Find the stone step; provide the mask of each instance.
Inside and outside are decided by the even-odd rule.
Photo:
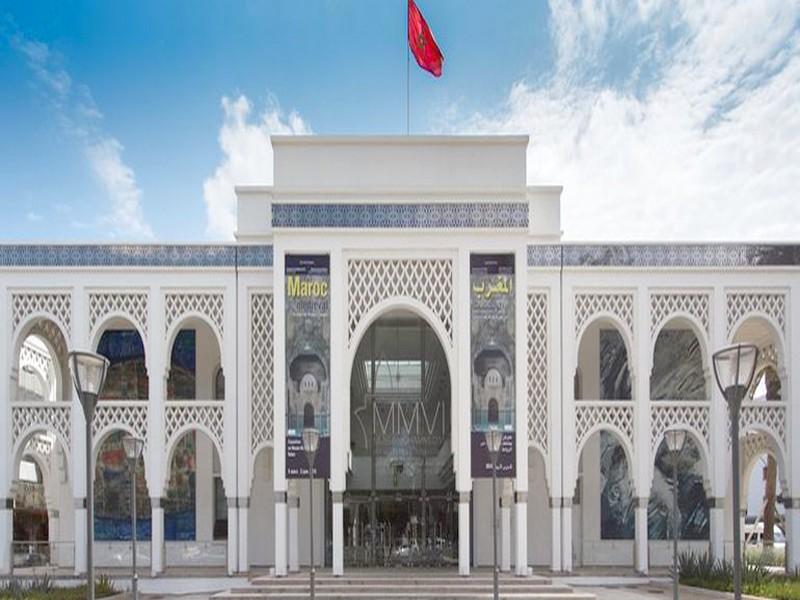
[[[456,600],[469,600],[490,599],[494,597],[492,591],[450,592],[435,592],[431,593],[414,590],[389,592],[357,591],[323,591],[315,590],[315,597],[339,600],[355,599],[374,600],[409,600],[420,599],[433,600],[437,599]],[[499,595],[500,599],[515,600],[595,600],[595,595],[570,591],[562,593],[556,592],[507,592],[501,590]],[[213,598],[232,600],[259,600],[272,599],[281,600],[306,599],[310,596],[308,589],[290,592],[268,593],[228,591],[217,594]]]
[[[315,590],[330,592],[347,591],[366,591],[378,593],[408,591],[431,593],[464,592],[469,593],[487,591],[492,591],[492,584],[478,585],[393,585],[389,584],[364,586],[343,585],[316,585]],[[560,593],[568,593],[572,591],[568,586],[539,585],[532,586],[520,585],[502,585],[499,589],[511,593],[545,593],[549,592]],[[234,588],[232,592],[251,593],[276,594],[308,589],[308,584],[294,585],[259,586]]]
[[[467,577],[451,576],[419,576],[415,575],[391,577],[380,576],[368,577],[356,577],[350,576],[336,577],[328,575],[316,575],[315,580],[318,585],[327,583],[353,585],[415,585],[420,584],[471,585],[492,584],[493,580],[491,576],[471,576]],[[306,575],[283,577],[256,577],[251,580],[251,585],[267,586],[299,583],[306,584],[310,576]],[[541,577],[507,577],[499,577],[499,585],[553,585],[552,580]]]

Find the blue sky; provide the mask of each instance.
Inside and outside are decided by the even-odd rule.
[[[46,2],[0,2],[0,235],[1,240],[198,240],[230,238],[233,227],[233,184],[271,182],[269,133],[405,133],[405,0]],[[800,110],[800,9],[795,2],[766,0],[749,6],[718,0],[709,3],[662,1],[499,0],[487,4],[454,0],[418,0],[446,58],[443,78],[436,80],[411,64],[412,131],[416,133],[530,133],[528,182],[564,184],[563,223],[567,239],[797,239],[800,235]]]

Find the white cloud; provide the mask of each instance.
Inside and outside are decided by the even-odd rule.
[[[272,100],[259,116],[251,120],[252,106],[247,96],[242,95],[234,99],[223,97],[221,102],[224,116],[218,139],[224,157],[214,173],[204,181],[203,192],[207,215],[207,233],[213,237],[232,238],[236,223],[236,199],[233,186],[251,184],[268,185],[272,183],[273,174],[272,153],[270,134],[310,134],[311,130],[308,124],[294,111],[287,115],[282,112],[276,101]]]
[[[513,85],[504,105],[491,114],[476,114],[442,119],[442,129],[485,133],[522,132],[532,135],[528,155],[528,183],[560,183],[565,186],[562,202],[563,225],[568,239],[797,239],[800,235],[800,203],[797,199],[797,183],[800,179],[800,23],[800,5],[777,0],[754,3],[640,2],[638,10],[625,10],[619,2],[551,0],[551,31],[558,59],[550,79],[536,86],[522,81]],[[622,72],[618,61],[638,51]]]
[[[58,56],[45,43],[27,38],[17,30],[8,34],[11,44],[23,58],[33,74],[36,87],[54,111],[64,132],[80,144],[90,167],[105,191],[110,201],[110,210],[99,218],[98,225],[113,237],[140,238],[153,238],[153,232],[143,216],[140,190],[133,169],[125,163],[122,157],[123,146],[117,139],[105,133],[100,125],[102,116],[87,86],[76,82],[63,67]]]

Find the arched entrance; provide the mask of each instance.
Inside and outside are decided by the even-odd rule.
[[[458,537],[457,501],[451,444],[451,391],[447,358],[435,332],[426,321],[410,311],[396,310],[387,313],[372,323],[359,344],[352,367],[350,396],[351,466],[347,479],[344,512],[345,534],[345,563],[350,566],[439,566],[458,563]]]

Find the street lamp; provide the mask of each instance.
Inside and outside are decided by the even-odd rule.
[[[672,460],[673,472],[673,586],[673,596],[674,600],[678,600],[679,596],[678,553],[678,540],[679,536],[680,520],[678,504],[678,465],[679,459],[684,447],[686,436],[686,430],[676,428],[666,430],[664,434],[666,444]]]
[[[122,441],[124,450],[129,462],[131,478],[131,493],[132,497],[131,504],[132,534],[131,538],[132,544],[132,600],[138,600],[138,577],[136,565],[137,519],[136,490],[136,466],[142,454],[144,446],[144,441],[140,438],[129,436],[125,436]]]
[[[730,435],[732,454],[732,468],[734,556],[734,600],[741,600],[741,578],[742,574],[741,555],[740,489],[739,454],[739,427],[741,403],[752,383],[759,352],[755,345],[747,343],[745,344],[735,344],[721,349],[713,354],[713,365],[716,381],[728,404],[730,425]]]
[[[497,548],[497,524],[496,479],[496,472],[497,462],[502,440],[503,433],[495,425],[484,432],[486,444],[492,466],[492,512],[493,534],[493,596],[494,600],[498,600],[499,596],[498,571]]]
[[[302,432],[303,447],[306,454],[309,474],[309,513],[310,535],[310,599],[315,599],[315,576],[314,553],[313,516],[313,481],[314,475],[313,470],[320,437],[319,429],[311,428],[305,428]]]
[[[92,423],[97,400],[105,382],[109,361],[103,356],[95,353],[80,351],[73,351],[68,354],[68,361],[73,382],[83,409],[85,420],[86,490],[86,509],[87,513],[86,530],[87,558],[87,600],[94,600],[93,530],[93,512],[92,459],[93,455],[92,440]]]

